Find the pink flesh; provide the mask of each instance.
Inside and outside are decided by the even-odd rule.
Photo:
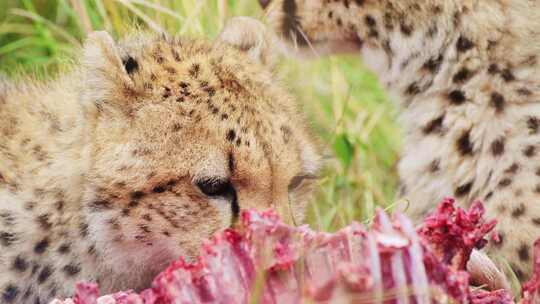
[[[250,303],[254,301],[265,304],[314,302],[318,303],[339,302],[396,304],[401,303],[440,303],[444,295],[460,303],[513,303],[505,289],[492,292],[470,289],[469,276],[464,267],[473,248],[485,246],[485,237],[496,224],[492,221],[484,221],[482,204],[474,204],[469,211],[455,208],[453,200],[448,199],[442,202],[437,211],[427,217],[425,223],[416,231],[406,217],[399,214],[392,220],[380,209],[370,230],[356,222],[334,234],[313,231],[306,227],[290,227],[281,222],[273,211],[262,212],[244,211],[241,217],[241,228],[237,230],[227,230],[216,235],[203,246],[198,261],[192,265],[181,260],[172,264],[154,279],[152,287],[139,294],[128,292],[117,293],[99,299],[105,303],[131,304],[142,303],[152,304],[171,303]],[[73,300],[77,304],[95,304],[99,293],[95,284],[79,284]],[[526,293],[532,298],[538,294],[539,279],[527,285]],[[540,257],[536,261],[540,266]]]

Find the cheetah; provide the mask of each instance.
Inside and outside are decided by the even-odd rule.
[[[293,99],[274,77],[271,59],[272,36],[257,30],[263,25],[240,17],[232,20],[215,41],[137,33],[117,43],[105,32],[91,32],[82,49],[80,60],[55,80],[41,83],[4,83],[0,92],[0,279],[0,303],[46,303],[53,298],[70,296],[77,281],[98,282],[105,292],[147,288],[155,275],[178,257],[194,258],[202,242],[214,232],[234,225],[242,209],[260,209],[275,208],[289,222],[300,222],[320,165],[317,142]]]
[[[497,231],[487,251],[493,257],[503,258],[522,282],[531,272],[532,243],[540,234],[540,5],[539,1],[501,0],[260,0],[269,24],[287,45],[288,51],[298,55],[318,55],[342,53],[359,53],[367,67],[374,71],[400,107],[400,121],[403,131],[404,145],[398,168],[401,184],[400,195],[411,202],[406,211],[417,222],[445,196],[454,196],[464,208],[477,199],[484,201],[488,217],[498,219]]]

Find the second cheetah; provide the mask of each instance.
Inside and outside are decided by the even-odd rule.
[[[360,53],[365,64],[378,74],[381,81],[398,100],[402,109],[401,118],[405,140],[399,167],[401,194],[412,202],[407,212],[417,221],[445,196],[455,196],[462,206],[468,206],[476,199],[484,200],[488,217],[498,219],[497,234],[488,250],[492,256],[501,255],[509,263],[521,281],[525,279],[531,272],[532,243],[540,236],[540,7],[539,1],[501,0],[260,0],[261,4],[265,7],[269,22],[291,47],[303,52],[334,53],[354,51]]]

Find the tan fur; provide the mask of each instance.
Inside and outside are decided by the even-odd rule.
[[[540,3],[536,1],[506,0],[347,0],[336,1],[320,0],[272,0],[267,10],[268,21],[289,44],[289,48],[304,53],[330,53],[350,51],[352,45],[362,56],[364,63],[379,75],[381,81],[399,102],[405,143],[399,169],[402,185],[401,195],[409,199],[411,203],[407,213],[418,221],[445,196],[455,196],[462,206],[469,206],[474,199],[482,199],[487,209],[487,216],[499,220],[497,230],[501,241],[491,243],[489,251],[492,256],[499,255],[508,261],[520,279],[524,280],[530,272],[533,241],[540,236],[540,41]]]
[[[252,33],[255,38],[245,42],[241,36],[212,43],[208,41],[137,35],[117,44],[104,32],[91,33],[85,44],[80,62],[72,71],[49,83],[0,85],[0,274],[0,303],[44,303],[52,298],[69,296],[78,280],[99,282],[103,292],[148,287],[151,279],[169,263],[181,256],[194,258],[202,241],[218,230],[231,226],[237,218],[232,207],[234,196],[240,208],[277,208],[285,219],[300,221],[311,184],[310,180],[318,171],[319,159],[314,142],[293,100],[261,62],[270,45],[264,41],[269,36]],[[223,195],[205,195],[197,184],[208,180],[230,182],[235,194],[230,191]],[[244,20],[233,20],[229,26],[236,27]]]

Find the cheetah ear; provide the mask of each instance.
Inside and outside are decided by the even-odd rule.
[[[113,95],[117,88],[130,82],[130,78],[123,65],[119,51],[112,37],[106,31],[96,31],[89,34],[84,44],[83,48],[82,65],[84,69],[84,87],[87,94],[94,102],[103,103],[113,99]]]
[[[247,17],[234,17],[228,21],[218,38],[218,41],[231,45],[244,52],[252,59],[265,65],[273,66],[280,51],[278,47],[280,43],[276,36],[270,31],[266,27],[263,23],[255,19]]]

